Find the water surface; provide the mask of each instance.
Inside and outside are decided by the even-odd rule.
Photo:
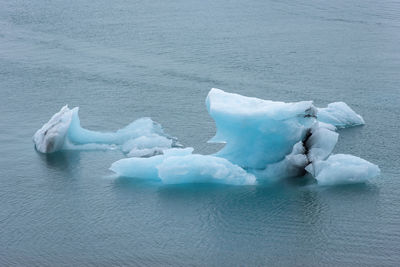
[[[58,266],[69,265],[211,265],[215,266],[274,265],[368,265],[397,266],[400,260],[400,173],[399,169],[400,133],[400,4],[395,1],[361,0],[315,1],[183,1],[20,1],[0,1],[0,265]],[[64,105],[79,106],[82,126],[97,130],[115,130],[139,117],[148,116],[161,123],[167,132],[177,137],[185,146],[193,146],[198,153],[212,153],[219,148],[205,142],[215,134],[215,125],[205,110],[204,99],[211,87],[267,99],[289,101],[312,100],[321,107],[332,101],[345,101],[366,119],[365,126],[340,131],[340,138],[335,152],[354,154],[379,165],[383,173],[376,181],[363,185],[328,187],[305,186],[300,180],[284,181],[272,186],[182,185],[169,186],[127,178],[113,179],[108,169],[111,163],[123,157],[118,151],[75,151],[44,155],[35,152],[31,139],[35,131]]]

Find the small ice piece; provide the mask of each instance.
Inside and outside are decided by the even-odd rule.
[[[62,149],[72,119],[73,113],[77,112],[78,108],[71,109],[70,110],[66,104],[61,110],[52,116],[50,120],[46,123],[34,134],[33,139],[36,148],[39,152],[44,153],[51,153]]]
[[[98,150],[120,148],[126,153],[131,156],[150,156],[161,153],[165,149],[177,146],[180,146],[176,139],[165,134],[160,124],[156,123],[149,118],[140,118],[125,127],[114,132],[102,132],[89,130],[81,127],[78,112],[78,108],[69,109],[68,106],[64,106],[61,110],[52,117],[48,123],[44,124],[42,128],[35,133],[33,140],[38,151],[44,153],[51,153],[60,150],[65,150],[78,149],[85,150],[100,149]]]
[[[292,103],[277,102],[239,95],[225,92],[219,89],[214,88],[209,93],[206,100],[207,109],[210,115],[215,121],[217,128],[217,134],[208,142],[226,143],[225,147],[214,155],[224,158],[244,168],[263,169],[269,164],[276,163],[284,159],[292,150],[294,145],[303,139],[307,131],[316,121],[316,110],[311,101],[304,101]]]
[[[380,174],[380,170],[378,166],[358,157],[350,155],[344,154],[336,154],[330,156],[327,160],[314,162],[306,167],[306,170],[314,176],[318,184],[323,185],[330,185],[354,183],[363,183],[379,175]]]
[[[122,159],[112,164],[110,169],[120,176],[147,179],[157,179],[166,184],[197,183],[220,183],[236,185],[252,185],[256,183],[256,179],[254,175],[248,173],[240,167],[231,163],[228,160],[210,155],[206,155],[192,154],[193,148],[186,148],[184,149],[173,149],[165,150],[163,155],[159,155],[147,158],[132,158]]]
[[[342,102],[335,102],[330,104],[325,108],[318,108],[318,119],[319,121],[331,124],[339,128],[352,127],[350,126],[364,125],[365,123],[362,117],[350,108],[346,103]]]

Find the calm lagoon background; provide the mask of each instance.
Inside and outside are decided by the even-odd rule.
[[[248,266],[253,265],[359,265],[399,266],[400,258],[400,125],[400,3],[396,1],[361,0],[309,1],[288,0],[244,1],[100,1],[77,0],[67,1],[12,1],[0,0],[0,266],[143,265],[155,266],[176,265]],[[377,180],[364,185],[327,187],[305,186],[297,180],[284,181],[273,186],[181,185],[165,185],[128,178],[112,179],[108,166],[124,156],[119,151],[74,151],[42,156],[34,150],[31,138],[35,131],[64,105],[79,106],[82,126],[97,130],[115,130],[140,117],[147,116],[162,124],[166,132],[177,137],[185,146],[193,146],[198,153],[212,153],[220,147],[205,143],[215,132],[215,125],[205,110],[204,100],[211,87],[266,99],[286,101],[314,100],[316,105],[323,106],[334,101],[345,101],[366,120],[366,126],[341,130],[336,152],[354,154],[379,165],[383,173]]]

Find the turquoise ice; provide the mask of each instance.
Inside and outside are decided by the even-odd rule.
[[[123,159],[114,163],[110,169],[119,175],[131,177],[160,180],[164,183],[177,183],[212,182],[239,185],[248,185],[255,184],[257,180],[273,180],[279,178],[302,176],[307,172],[313,176],[319,184],[352,183],[365,182],[379,175],[379,168],[375,165],[357,157],[349,155],[331,155],[338,140],[337,126],[341,128],[364,124],[364,120],[343,102],[332,103],[326,108],[316,108],[312,101],[305,101],[289,103],[271,101],[229,93],[213,88],[209,93],[206,100],[207,110],[216,123],[217,133],[209,142],[226,144],[221,150],[213,155],[192,154],[192,149],[186,149],[164,150],[162,155],[146,158]]]

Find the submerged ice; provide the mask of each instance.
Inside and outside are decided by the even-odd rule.
[[[208,142],[225,143],[225,147],[213,155],[204,155],[192,154],[192,149],[164,150],[164,154],[148,158],[123,159],[114,163],[110,169],[122,176],[161,180],[165,183],[215,182],[231,184],[254,184],[257,180],[273,180],[278,178],[302,176],[308,173],[314,177],[319,184],[324,185],[339,183],[353,183],[364,182],[380,174],[379,168],[375,165],[357,157],[349,155],[331,155],[338,140],[337,128],[344,128],[364,124],[363,118],[352,110],[348,105],[342,102],[331,103],[325,108],[316,108],[312,101],[305,101],[288,103],[265,100],[225,92],[219,89],[212,89],[206,99],[207,110],[216,123],[217,130],[216,135]]]
[[[175,139],[165,134],[160,124],[156,123],[149,118],[141,118],[134,121],[125,127],[114,132],[101,132],[89,130],[81,127],[80,120],[78,114],[78,107],[70,109],[65,105],[60,111],[53,115],[51,119],[46,123],[34,135],[33,140],[36,148],[39,152],[46,153],[50,153],[61,150],[80,149],[111,149],[120,148],[130,156],[152,156],[157,154],[161,154],[163,150],[179,145]]]

